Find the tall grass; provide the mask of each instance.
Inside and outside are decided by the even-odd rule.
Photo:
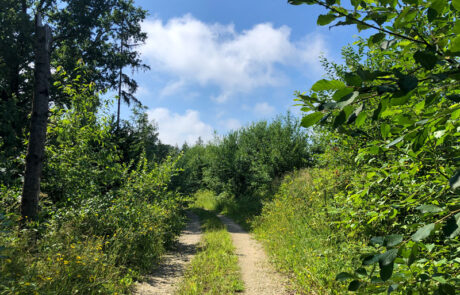
[[[336,213],[339,212],[340,204],[336,204],[332,196],[334,188],[340,189],[333,171],[325,169],[310,169],[300,171],[286,177],[272,201],[264,205],[261,216],[257,217],[253,225],[257,238],[262,241],[277,267],[281,270],[292,275],[297,291],[309,294],[343,294],[343,287],[335,281],[336,274],[358,263],[358,249],[366,244],[357,237],[350,237],[336,223]]]
[[[211,212],[197,208],[193,211],[199,215],[202,223],[202,228],[204,232],[199,251],[192,261],[179,288],[178,294],[182,295],[203,294],[213,294],[217,295],[226,294],[233,294],[240,292],[244,289],[243,283],[240,277],[238,262],[238,258],[233,251],[235,250],[230,236],[225,227],[217,217]],[[211,200],[210,195],[202,194],[204,200]],[[210,203],[203,202],[205,205]]]

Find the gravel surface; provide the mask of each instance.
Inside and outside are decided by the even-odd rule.
[[[226,216],[218,215],[221,220],[226,226],[232,237],[234,245],[236,249],[236,253],[239,258],[239,263],[241,270],[242,276],[245,286],[245,290],[242,294],[255,295],[278,295],[289,294],[286,288],[287,279],[273,269],[273,268],[270,264],[262,246],[237,224]]]
[[[183,276],[187,266],[196,252],[197,247],[201,238],[201,234],[199,218],[195,214],[188,212],[189,221],[185,229],[180,236],[177,244],[177,248],[165,255],[163,261],[144,282],[137,284],[134,291],[134,294],[139,295],[167,295],[174,294],[176,288]]]

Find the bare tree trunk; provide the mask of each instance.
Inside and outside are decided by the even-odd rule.
[[[22,197],[21,210],[22,218],[30,220],[36,220],[38,216],[38,200],[40,189],[40,181],[42,169],[46,135],[48,112],[50,81],[50,61],[51,31],[49,25],[43,25],[40,14],[37,14],[35,22],[35,58],[34,81],[34,91],[32,111],[30,131],[28,149],[26,159],[26,164]]]
[[[118,93],[118,101],[117,120],[117,130],[119,129],[120,117],[120,111],[122,95],[122,77],[123,63],[120,64],[119,74]],[[124,46],[123,39],[123,32],[124,26],[123,28],[124,23],[124,19],[122,19],[121,28],[120,48],[120,57],[122,57],[123,53],[123,44]]]

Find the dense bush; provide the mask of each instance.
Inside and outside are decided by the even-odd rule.
[[[224,193],[232,195],[237,198],[261,196],[263,192],[272,190],[273,179],[280,177],[286,172],[299,168],[307,166],[311,163],[307,133],[302,131],[297,120],[289,114],[283,117],[279,117],[271,122],[261,121],[232,132],[204,146],[200,144],[185,150],[181,166],[185,171],[179,178],[178,183],[182,182],[182,186],[189,185],[196,191],[200,186],[210,189],[217,194]]]
[[[172,244],[183,225],[182,209],[184,204],[183,198],[167,188],[172,176],[178,172],[176,166],[177,158],[166,157],[158,164],[158,158],[152,155],[147,159],[145,150],[132,155],[129,162],[124,162],[118,144],[120,135],[113,132],[111,118],[105,113],[107,105],[103,105],[92,84],[86,84],[82,79],[83,75],[73,80],[63,79],[66,84],[56,84],[70,99],[71,106],[64,108],[55,106],[51,111],[43,181],[43,192],[40,197],[41,215],[36,223],[24,224],[19,217],[20,185],[0,186],[0,294],[128,294],[133,281],[154,267],[167,247]],[[146,143],[150,137],[132,133],[144,147],[158,142]],[[150,134],[154,127],[143,121],[144,126]]]
[[[407,294],[456,294],[460,284],[459,238],[460,230],[460,170],[458,170],[460,113],[458,85],[459,73],[460,40],[458,36],[460,5],[459,1],[394,1],[378,0],[351,1],[353,13],[341,6],[340,1],[292,0],[292,4],[317,4],[327,8],[328,13],[318,17],[318,25],[326,25],[337,19],[336,25],[356,25],[359,30],[370,29],[377,30],[368,38],[358,40],[355,44],[361,50],[342,67],[331,67],[336,75],[316,82],[309,93],[297,93],[306,113],[302,122],[303,126],[324,125],[337,135],[342,147],[355,151],[355,171],[363,176],[352,180],[345,191],[337,194],[336,198],[351,209],[340,218],[356,233],[367,233],[371,244],[362,250],[362,264],[353,272],[341,272],[336,279],[348,281],[348,290],[366,293],[397,292]]]

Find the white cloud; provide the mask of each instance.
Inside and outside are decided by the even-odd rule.
[[[233,25],[209,24],[203,22],[189,15],[164,21],[158,19],[148,20],[143,23],[143,30],[147,32],[148,38],[141,50],[144,58],[151,66],[153,70],[167,73],[183,83],[197,83],[203,86],[217,86],[221,91],[213,99],[218,102],[225,102],[234,94],[240,92],[248,92],[257,87],[270,86],[276,86],[283,82],[284,76],[281,70],[277,69],[277,65],[287,65],[296,66],[300,63],[316,67],[317,59],[320,51],[324,51],[324,42],[319,35],[297,42],[291,42],[290,37],[290,28],[286,26],[276,28],[270,23],[261,23],[248,30],[237,32]],[[176,86],[174,82],[163,90],[166,94],[170,94]]]
[[[159,132],[159,137],[162,142],[172,145],[182,145],[185,141],[189,144],[194,144],[200,136],[205,143],[213,138],[213,130],[211,126],[201,121],[198,110],[187,110],[183,115],[176,113],[172,113],[169,109],[163,108],[156,108],[147,111],[150,120],[154,120],[158,124]]]
[[[261,117],[273,115],[275,112],[275,108],[267,103],[268,102],[265,102],[261,103],[257,103],[254,108],[253,113],[254,111],[255,115]]]
[[[242,126],[240,121],[236,119],[232,118],[226,120],[224,120],[220,122],[227,130],[236,130],[240,128]]]
[[[185,86],[185,81],[183,80],[179,80],[177,81],[173,81],[167,84],[160,92],[160,96],[163,97],[169,96],[172,95]]]

